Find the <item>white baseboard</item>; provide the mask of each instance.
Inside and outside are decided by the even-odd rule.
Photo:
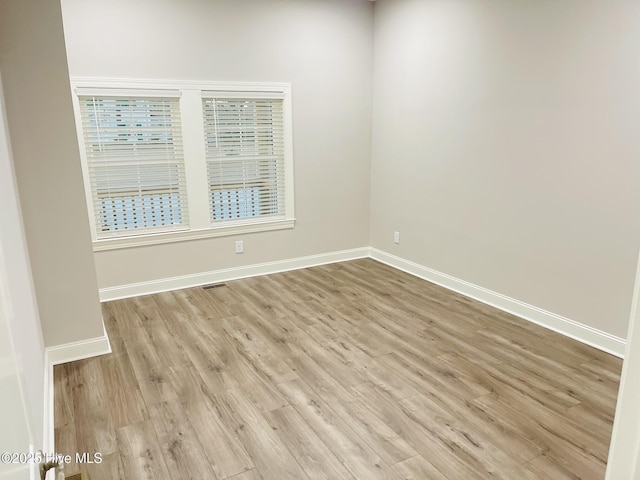
[[[73,361],[85,359],[109,353],[111,353],[111,349],[108,337],[105,333],[103,336],[90,339],[47,348],[45,354],[49,364],[52,366]]]
[[[55,433],[54,410],[54,374],[53,367],[56,365],[73,361],[85,359],[105,354],[111,353],[111,348],[107,333],[103,323],[103,335],[96,338],[45,348],[45,370],[44,387],[45,391],[43,452],[48,453],[55,453]]]
[[[175,290],[228,281],[250,277],[270,274],[327,264],[369,257],[369,247],[359,248],[277,261],[245,266],[174,277],[100,289],[100,300],[104,302],[114,300]]]
[[[54,384],[53,365],[48,360],[47,353],[45,349],[45,359],[44,392],[45,396],[44,403],[44,418],[43,425],[44,429],[43,440],[43,452],[47,454],[51,454],[55,453],[55,433],[54,410]]]
[[[396,256],[371,247],[369,256],[378,261],[479,301],[584,343],[621,358],[625,356],[626,340],[553,313],[487,289]]]

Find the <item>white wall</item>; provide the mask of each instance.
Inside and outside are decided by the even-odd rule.
[[[108,287],[366,246],[369,232],[369,174],[371,141],[372,27],[372,4],[364,0],[220,0],[214,2],[202,0],[109,0],[62,0],[69,69],[72,76],[85,76],[259,82],[291,82],[293,99],[296,229],[95,253],[99,287]],[[245,241],[245,254],[234,254],[233,242],[239,238]]]
[[[103,330],[90,237],[70,91],[60,5],[56,0],[1,0],[0,5],[0,70],[2,74],[7,121],[30,261],[45,345],[54,346],[102,336]]]
[[[637,250],[640,241],[640,137],[637,126],[640,99],[640,3],[627,1],[541,0],[533,2],[506,0],[378,0],[375,5],[374,104],[371,222],[371,246],[620,337],[626,335]],[[401,231],[401,245],[393,245],[393,230]]]
[[[9,451],[8,447],[25,446],[25,440],[34,442],[37,448],[43,448],[44,417],[45,407],[44,379],[45,367],[44,342],[37,309],[18,197],[4,112],[4,100],[0,81],[0,295],[0,317],[0,378],[2,397],[1,413],[2,451]],[[5,434],[12,431],[12,435]]]

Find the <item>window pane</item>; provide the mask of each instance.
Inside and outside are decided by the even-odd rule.
[[[92,195],[97,238],[180,229],[188,225],[179,107],[178,98],[110,97],[80,96],[83,133]]]
[[[226,99],[204,98],[203,103],[207,156],[208,175],[210,191],[211,222],[233,221],[261,217],[284,216],[284,148],[283,107],[281,99]]]

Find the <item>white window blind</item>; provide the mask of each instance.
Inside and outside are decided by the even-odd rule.
[[[188,218],[179,101],[178,95],[154,96],[129,96],[127,92],[121,96],[93,94],[84,95],[79,91],[80,114],[97,239],[170,231],[188,228]]]
[[[264,219],[285,216],[285,156],[283,94],[263,94],[248,92],[203,92],[203,109],[211,224],[259,221]]]

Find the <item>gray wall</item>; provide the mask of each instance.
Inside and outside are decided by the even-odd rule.
[[[506,0],[378,0],[375,5],[374,98],[371,223],[372,246],[623,338],[626,334],[640,232],[640,135],[638,129],[640,99],[640,3],[627,1],[541,0],[533,2]],[[393,230],[401,231],[401,245],[393,245]]]
[[[82,181],[79,155],[72,108],[60,6],[59,2],[47,0],[1,0],[0,5],[0,63],[9,132],[29,254],[45,345],[52,346],[102,336],[103,331]]]
[[[108,287],[364,246],[372,246],[612,334],[625,337],[635,261],[639,241],[640,173],[636,157],[640,144],[634,122],[640,106],[638,49],[640,44],[639,6],[629,1],[507,1],[379,0],[374,4],[358,0],[248,0],[126,1],[62,0],[71,75],[230,81],[288,81],[293,84],[295,173],[297,226],[294,230],[245,235],[245,254],[233,255],[233,237],[220,238],[96,253],[99,287]],[[373,132],[371,136],[371,72],[374,67]],[[401,231],[401,245],[393,245],[393,230]],[[118,35],[111,35],[111,27],[118,22]]]
[[[369,231],[369,174],[371,139],[372,29],[372,4],[364,0],[218,0],[214,2],[201,0],[136,0],[62,0],[70,73],[74,76],[84,76],[258,82],[292,82],[294,134],[295,211],[297,220],[296,229],[102,252],[95,254],[99,286],[107,287],[367,246]],[[245,254],[235,256],[233,242],[240,237],[245,241]]]

